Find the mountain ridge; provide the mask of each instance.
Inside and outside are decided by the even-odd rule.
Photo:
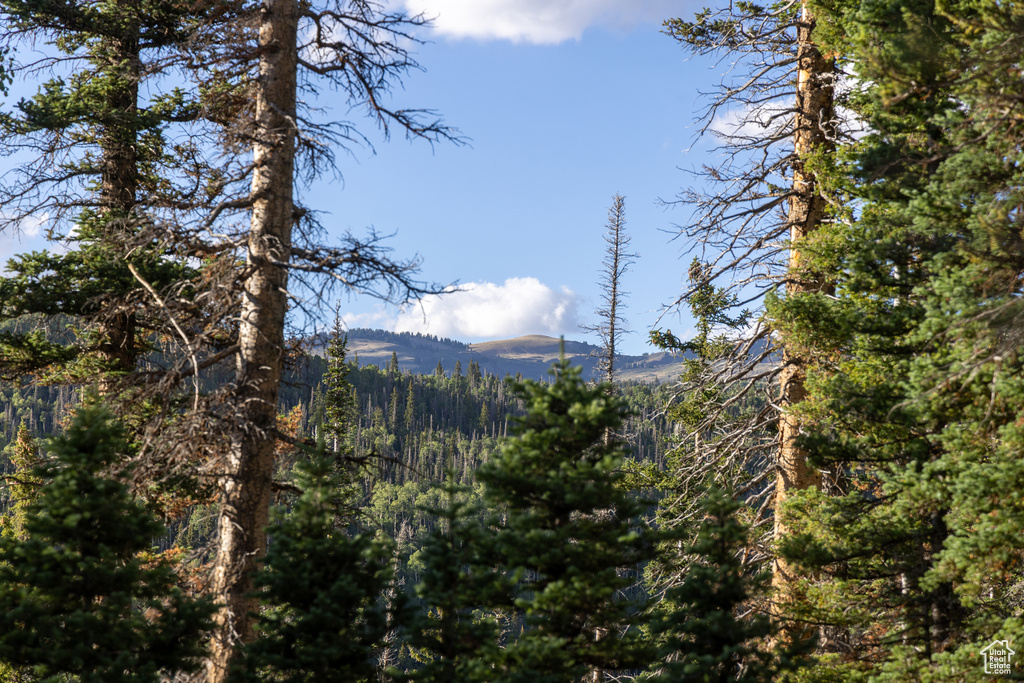
[[[348,355],[362,366],[371,365],[385,366],[395,354],[401,370],[419,374],[434,373],[439,363],[446,374],[453,373],[458,362],[464,375],[468,372],[470,362],[477,362],[483,372],[499,376],[520,374],[527,379],[543,379],[552,363],[559,358],[562,339],[536,334],[484,342],[470,343],[418,333],[400,332],[363,328],[348,329]],[[683,357],[663,352],[638,356],[617,356],[618,381],[659,382],[672,381],[682,372]],[[585,378],[596,377],[599,347],[586,342],[564,340],[564,352],[572,364],[582,366]],[[316,353],[322,353],[324,339]]]

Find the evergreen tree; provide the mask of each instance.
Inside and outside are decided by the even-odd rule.
[[[366,534],[349,535],[350,504],[348,482],[338,474],[333,458],[315,455],[296,464],[296,485],[303,491],[290,511],[279,510],[269,534],[271,539],[264,567],[255,576],[254,583],[261,608],[257,621],[257,639],[245,647],[230,676],[231,681],[268,681],[294,683],[313,681],[354,683],[377,680],[375,656],[389,627],[389,615],[380,598],[393,579],[390,547]]]
[[[54,439],[48,448],[53,458],[35,470],[35,476],[46,483],[25,510],[24,537],[0,536],[0,662],[26,670],[39,679],[51,681],[67,675],[85,683],[159,681],[164,676],[197,668],[203,653],[200,640],[211,627],[212,603],[189,597],[175,585],[175,572],[166,563],[144,556],[163,529],[150,511],[132,499],[125,485],[109,476],[110,469],[121,467],[129,450],[122,431],[103,408],[85,407],[76,416],[64,436]]]
[[[423,579],[416,587],[416,595],[422,601],[417,616],[410,625],[408,642],[414,657],[420,664],[409,678],[417,683],[438,683],[486,681],[494,680],[494,666],[502,660],[499,645],[500,626],[493,615],[484,613],[481,606],[498,603],[511,589],[509,577],[496,572],[478,550],[487,543],[487,531],[480,522],[479,504],[470,498],[468,489],[454,484],[453,472],[449,472],[443,489],[444,505],[425,509],[437,520],[437,525],[418,553]]]
[[[577,681],[583,674],[641,666],[648,660],[637,629],[626,629],[634,621],[637,604],[618,595],[632,583],[640,564],[651,558],[652,546],[640,514],[644,507],[620,485],[625,447],[618,440],[605,441],[605,433],[616,433],[625,417],[625,403],[604,385],[589,386],[581,379],[581,370],[562,359],[552,368],[553,383],[526,382],[512,384],[515,394],[526,402],[526,414],[517,420],[514,433],[498,454],[480,468],[477,478],[485,485],[485,503],[496,511],[486,551],[519,581],[509,603],[524,614],[525,631],[505,650],[499,678],[506,681],[557,682]]]
[[[347,338],[341,328],[340,321],[337,321],[327,351],[327,370],[324,376],[325,390],[324,394],[325,414],[324,426],[329,447],[339,453],[344,454],[348,452],[347,439],[355,405],[351,391],[353,386],[347,380],[351,368],[346,359]]]
[[[406,399],[403,421],[404,428],[407,434],[414,434],[417,423],[417,407],[415,395],[414,383],[411,375],[406,385],[405,395]]]
[[[807,427],[803,441],[821,468],[846,473],[850,491],[838,499],[805,493],[786,509],[796,535],[782,550],[807,568],[808,618],[845,629],[843,648],[859,661],[844,670],[867,668],[873,680],[982,679],[978,652],[994,638],[1019,642],[1024,635],[1014,599],[1024,585],[1021,557],[1024,514],[1017,491],[1024,485],[1019,414],[1024,401],[1019,335],[1012,330],[1021,313],[1020,129],[1009,123],[1017,111],[1014,70],[1024,37],[1020,7],[986,1],[945,6],[927,3],[830,4],[833,50],[850,58],[867,87],[857,88],[851,102],[872,131],[849,150],[831,180],[857,210],[832,227],[814,258],[840,276],[835,295],[780,305],[778,318],[791,338],[821,353],[808,372],[818,396],[803,409]]]
[[[31,436],[26,425],[22,424],[19,428],[17,440],[3,453],[9,460],[14,471],[5,477],[9,497],[6,511],[0,518],[0,534],[24,540],[25,535],[25,524],[28,506],[37,498],[37,492],[43,482],[33,476],[33,472],[40,464],[37,444]]]
[[[481,408],[478,420],[478,424],[481,434],[485,434],[492,422],[490,412],[489,403],[486,399],[481,402]]]
[[[4,0],[0,5],[5,28],[0,33],[0,50],[16,50],[25,42],[41,41],[49,45],[43,61],[14,62],[19,77],[75,64],[69,76],[47,80],[33,98],[22,101],[0,121],[9,148],[25,147],[40,153],[8,174],[0,191],[0,223],[18,229],[20,221],[46,216],[53,235],[67,238],[74,247],[66,253],[36,252],[13,258],[0,282],[0,317],[9,318],[32,314],[74,321],[76,334],[46,335],[40,330],[0,334],[0,365],[6,372],[39,373],[52,382],[99,382],[101,392],[111,394],[119,377],[135,370],[138,357],[147,349],[142,330],[165,330],[176,339],[165,312],[149,293],[175,283],[185,287],[196,272],[182,263],[182,248],[166,240],[162,224],[174,206],[186,211],[218,196],[217,185],[201,177],[208,170],[196,145],[186,137],[178,138],[171,152],[166,129],[180,122],[194,122],[200,117],[202,94],[176,89],[162,92],[158,85],[167,65],[179,58],[195,26],[203,20],[203,9],[166,1],[90,3],[72,2],[59,4]],[[183,325],[195,313],[182,310],[177,317]]]
[[[775,681],[781,672],[793,666],[794,650],[780,643],[770,648],[765,643],[777,634],[777,626],[766,614],[758,612],[754,601],[764,597],[767,576],[742,565],[741,556],[748,548],[746,529],[737,521],[736,514],[742,505],[720,490],[712,489],[706,492],[700,506],[705,516],[693,542],[684,551],[695,559],[688,566],[680,583],[667,591],[652,627],[653,634],[661,644],[660,665],[651,680],[656,682],[751,683]],[[747,610],[747,616],[740,616],[740,610]]]

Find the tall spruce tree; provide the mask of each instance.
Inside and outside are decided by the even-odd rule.
[[[379,679],[375,658],[392,621],[382,597],[393,579],[391,547],[364,533],[350,534],[352,489],[347,477],[338,472],[336,458],[320,453],[301,459],[296,465],[296,486],[303,491],[290,510],[279,510],[270,532],[271,541],[265,563],[253,580],[260,608],[256,621],[257,638],[245,646],[241,657],[235,659],[229,678],[233,683],[247,681],[368,683]]]
[[[496,571],[487,554],[479,551],[488,543],[488,531],[481,522],[480,506],[468,496],[468,489],[455,484],[453,472],[449,471],[443,488],[445,504],[424,510],[436,518],[438,524],[421,549],[419,558],[423,566],[422,579],[414,589],[421,605],[409,626],[408,646],[413,657],[419,664],[409,678],[417,683],[446,683],[450,681],[494,681],[496,667],[502,660],[500,645],[501,626],[496,615],[485,607],[499,604],[512,589],[511,577]]]
[[[1014,76],[1024,34],[1020,8],[1002,3],[972,2],[949,6],[928,3],[830,4],[833,48],[850,59],[863,83],[852,103],[871,131],[850,153],[838,179],[859,209],[832,231],[818,258],[841,276],[834,297],[816,297],[779,308],[781,321],[819,355],[810,375],[818,396],[805,407],[806,446],[822,468],[847,472],[852,484],[848,495],[830,500],[812,494],[798,497],[787,513],[797,534],[784,551],[809,569],[810,618],[846,628],[849,670],[866,668],[872,680],[984,680],[980,651],[995,638],[1020,642],[1021,541],[1024,518],[1017,491],[1024,483],[1020,459],[1022,394],[1020,336],[1014,329],[1021,315],[1020,142],[1018,79]]]
[[[521,611],[526,627],[516,641],[506,646],[497,676],[504,681],[567,682],[604,670],[625,670],[645,664],[647,653],[636,628],[626,628],[636,622],[638,603],[625,597],[627,588],[637,580],[639,566],[650,558],[653,546],[641,514],[644,506],[621,485],[624,444],[604,435],[617,432],[625,416],[625,402],[602,385],[589,386],[581,379],[581,370],[562,359],[552,367],[552,383],[527,382],[513,383],[514,392],[526,403],[526,415],[516,420],[513,433],[499,453],[478,470],[478,479],[485,485],[485,503],[496,511],[491,521],[491,536],[484,548],[490,558],[518,580],[507,606]]]
[[[62,680],[65,675],[85,683],[107,681],[153,682],[200,667],[204,634],[212,627],[213,602],[194,599],[177,587],[173,568],[145,554],[164,529],[149,509],[132,498],[126,486],[110,476],[111,469],[122,466],[129,448],[122,431],[103,408],[87,407],[80,410],[64,435],[49,444],[51,458],[34,470],[35,478],[43,483],[24,511],[21,535],[0,535],[0,661],[33,680]]]
[[[139,356],[147,350],[145,335],[172,329],[162,308],[146,291],[146,286],[160,290],[173,283],[188,283],[195,271],[184,264],[180,246],[159,237],[156,225],[212,190],[201,176],[205,167],[193,141],[179,129],[175,140],[168,138],[168,128],[200,118],[199,94],[160,88],[160,80],[181,56],[194,27],[202,20],[207,8],[171,2],[41,3],[6,0],[0,6],[5,26],[0,35],[1,48],[20,56],[20,49],[38,41],[48,46],[41,60],[15,60],[14,76],[31,79],[40,73],[57,72],[31,99],[21,101],[1,119],[7,151],[29,153],[28,159],[7,176],[0,192],[0,229],[18,230],[24,222],[42,222],[54,242],[66,238],[73,248],[21,255],[8,264],[9,274],[0,280],[0,314],[6,319],[29,315],[57,318],[58,328],[31,329],[39,319],[25,321],[22,331],[0,335],[0,372],[9,377],[34,373],[49,382],[97,382],[102,393],[112,395],[135,370]],[[60,327],[69,323],[77,328],[73,335]]]
[[[0,534],[20,539],[24,538],[27,508],[37,496],[38,490],[42,483],[32,473],[39,465],[40,458],[38,445],[32,437],[26,425],[22,424],[19,428],[16,440],[3,451],[3,456],[9,460],[11,472],[4,477],[7,490],[6,511],[0,518]]]

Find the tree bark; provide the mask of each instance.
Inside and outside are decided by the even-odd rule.
[[[259,36],[260,59],[256,93],[253,192],[254,204],[252,208],[236,367],[236,413],[231,435],[231,447],[223,481],[217,555],[214,568],[213,590],[222,607],[217,619],[218,628],[212,640],[208,672],[209,683],[224,681],[239,644],[252,641],[256,602],[252,597],[252,575],[265,551],[275,452],[275,428],[283,357],[288,275],[285,264],[289,261],[294,220],[293,183],[296,140],[296,101],[298,4],[293,0],[265,0],[261,9]]]
[[[120,235],[132,218],[136,208],[138,188],[138,103],[141,62],[138,21],[128,21],[120,36],[105,38],[97,56],[108,63],[104,67],[110,79],[106,105],[107,109],[100,140],[102,154],[100,187],[101,209],[105,219],[100,237],[104,249],[113,249],[124,242]],[[104,311],[99,326],[99,351],[104,370],[99,379],[100,395],[109,396],[116,392],[117,378],[109,376],[107,372],[126,373],[135,369],[138,353],[135,341],[136,321],[134,313],[123,309]],[[130,16],[130,7],[124,12]]]
[[[809,293],[827,291],[828,283],[822,276],[809,270],[800,251],[801,243],[821,226],[827,204],[818,189],[815,176],[804,167],[808,157],[814,153],[832,149],[835,116],[833,98],[834,64],[820,53],[812,38],[815,20],[805,2],[798,30],[798,64],[795,131],[794,136],[793,195],[790,200],[788,217],[791,244],[786,289],[787,298]],[[777,468],[775,503],[776,512],[792,492],[821,486],[821,475],[807,463],[807,452],[796,443],[802,429],[799,420],[790,410],[807,397],[805,368],[807,360],[791,350],[783,339],[783,366],[780,377],[780,403],[782,410],[779,420],[780,441]],[[793,585],[797,577],[794,567],[778,556],[773,566],[773,586],[777,601],[781,604],[793,598]],[[787,534],[787,530],[780,516],[776,513],[774,531],[776,542]]]

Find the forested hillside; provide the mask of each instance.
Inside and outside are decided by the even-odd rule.
[[[660,322],[685,312],[694,325],[684,336],[653,328],[649,338],[668,355],[619,356],[630,254],[624,197],[615,194],[609,214],[596,348],[535,335],[472,345],[425,335],[361,330],[313,338],[293,326],[330,317],[332,286],[400,304],[452,295],[451,288],[420,281],[418,258],[398,259],[380,234],[327,234],[303,191],[366,135],[318,105],[319,92],[343,94],[346,115],[432,145],[466,141],[429,109],[392,106],[405,76],[418,67],[410,51],[428,18],[371,2],[47,2],[0,0],[0,89],[21,78],[36,90],[0,114],[9,167],[0,177],[0,229],[15,230],[46,215],[49,249],[15,256],[0,277],[0,681],[49,683],[311,681],[566,683],[711,681],[813,683],[973,682],[1024,679],[1024,373],[1024,8],[996,0],[805,0],[762,6],[740,1],[663,22],[664,40],[726,69],[696,115],[718,144],[679,194],[679,239],[689,248],[685,288],[661,313]],[[649,374],[672,374],[670,383],[633,381]]]
[[[574,363],[582,367],[586,378],[594,377],[601,353],[601,348],[584,342],[565,340],[539,335],[469,344],[420,334],[390,332],[355,328],[347,331],[350,353],[361,365],[374,364],[383,367],[390,361],[392,354],[397,354],[401,367],[416,374],[434,373],[439,363],[445,372],[452,373],[457,363],[464,368],[475,362],[484,371],[502,377],[507,374],[532,379],[544,379],[550,366],[562,353]],[[618,377],[625,381],[650,382],[672,382],[682,372],[682,356],[661,351],[640,356],[617,355]]]
[[[389,476],[431,477],[446,466],[435,454],[443,452],[456,457],[459,471],[472,472],[482,460],[481,452],[492,452],[497,437],[508,435],[509,420],[521,414],[522,408],[508,391],[508,376],[482,371],[477,361],[469,361],[464,373],[460,360],[455,360],[450,370],[433,368],[429,374],[412,373],[390,357],[385,364],[370,364],[351,354],[349,377],[353,393],[354,435],[352,444],[358,458],[373,454],[390,463],[402,463],[397,469],[389,466]],[[16,383],[1,384],[0,447],[8,448],[23,425],[35,439],[56,435],[81,397],[81,387],[36,385],[20,389]],[[627,381],[620,386],[630,405],[629,440],[637,459],[663,466],[671,429],[663,407],[670,393],[669,386]],[[328,361],[321,355],[298,355],[286,370],[281,395],[281,410],[298,416],[298,436],[315,439],[321,431],[324,414],[323,384]],[[223,376],[212,372],[204,381],[206,391],[214,388]],[[464,461],[461,453],[474,454]],[[512,379],[523,380],[521,373]]]

